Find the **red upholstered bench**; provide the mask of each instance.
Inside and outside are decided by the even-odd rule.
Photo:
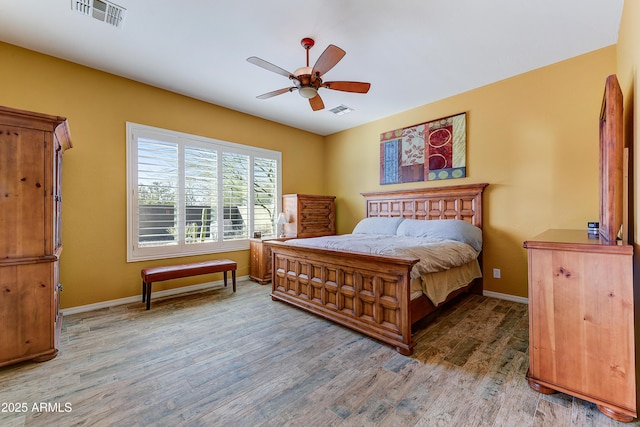
[[[146,302],[146,310],[150,310],[151,291],[152,283],[166,280],[193,276],[220,272],[224,272],[224,286],[227,287],[227,272],[231,270],[232,276],[233,292],[236,292],[236,276],[237,262],[227,259],[215,260],[179,265],[152,267],[141,270],[142,284],[142,302]]]

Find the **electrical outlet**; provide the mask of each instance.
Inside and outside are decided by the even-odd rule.
[[[498,268],[494,268],[493,271],[493,278],[500,279],[501,277],[501,270]]]

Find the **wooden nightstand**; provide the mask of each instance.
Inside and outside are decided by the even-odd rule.
[[[265,244],[266,242],[275,240],[278,241],[284,241],[289,239],[287,238],[267,238],[263,239],[259,238],[250,238],[250,279],[263,285],[269,283],[271,280],[272,275],[271,254],[270,245]]]

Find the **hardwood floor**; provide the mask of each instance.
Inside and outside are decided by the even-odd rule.
[[[271,300],[268,287],[247,281],[239,282],[236,295],[224,288],[163,300],[154,298],[151,310],[146,312],[143,302],[67,316],[63,323],[61,351],[55,359],[42,363],[25,363],[0,369],[0,426],[294,426],[625,426],[604,416],[592,404],[561,394],[545,396],[530,390],[524,377],[528,364],[528,322],[526,305],[479,296],[465,296],[455,305],[441,312],[415,334],[417,343],[413,357],[402,356],[390,347],[292,307]]]

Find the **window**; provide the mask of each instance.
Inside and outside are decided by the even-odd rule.
[[[276,235],[276,218],[280,208],[281,192],[281,153],[127,122],[128,248],[128,261],[175,257],[207,253],[248,249],[248,238],[257,230],[265,237]]]

